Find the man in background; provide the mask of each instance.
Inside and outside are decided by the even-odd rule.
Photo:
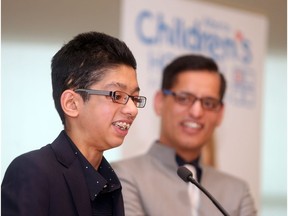
[[[201,162],[201,152],[203,148],[211,139],[215,129],[220,125],[224,112],[223,100],[226,87],[226,82],[223,75],[219,72],[217,64],[211,59],[200,55],[185,55],[177,58],[164,68],[161,90],[156,93],[154,100],[155,111],[161,120],[159,139],[152,145],[146,154],[114,163],[112,165],[120,180],[123,187],[124,205],[127,216],[176,216],[212,216],[222,215],[209,199],[192,184],[182,181],[176,174],[178,167],[184,165],[191,170],[195,179],[211,193],[231,216],[252,216],[257,214],[247,185],[244,181],[221,172],[212,167],[206,166]]]

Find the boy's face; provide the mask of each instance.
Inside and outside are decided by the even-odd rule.
[[[193,105],[183,105],[176,102],[174,97],[170,95],[164,95],[159,92],[155,98],[155,106],[157,114],[161,117],[161,130],[160,141],[163,143],[171,146],[177,150],[178,154],[192,155],[190,159],[193,159],[199,155],[202,147],[212,136],[215,128],[220,124],[222,118],[223,106],[217,111],[205,110],[198,99]],[[179,74],[174,85],[170,90],[177,93],[184,92],[192,94],[199,98],[208,97],[219,99],[220,80],[217,74],[202,71],[196,72],[198,71],[191,72],[187,71]]]
[[[73,123],[72,129],[74,133],[72,132],[73,141],[78,145],[85,145],[85,148],[96,149],[98,151],[102,151],[119,146],[123,141],[128,132],[129,128],[131,125],[138,112],[138,109],[130,97],[126,105],[115,103],[113,102],[111,96],[95,95],[90,95],[88,101],[83,101],[79,94],[76,93],[75,96],[78,97],[78,112],[77,117],[72,119]],[[91,86],[89,89],[111,91],[121,91],[133,96],[139,96],[139,88],[136,76],[136,71],[131,67],[122,65],[109,70],[101,81]]]

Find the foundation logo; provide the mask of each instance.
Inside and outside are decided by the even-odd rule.
[[[245,38],[241,31],[234,31],[229,25],[224,22],[218,21],[216,19],[208,18],[195,19],[189,22],[188,21],[177,17],[169,18],[165,18],[164,14],[160,13],[155,14],[149,11],[141,11],[138,16],[135,23],[136,34],[139,40],[148,46],[166,46],[191,52],[199,52],[204,53],[219,61],[229,59],[233,59],[243,63],[248,64],[252,61],[253,56],[250,47],[249,40]]]
[[[248,107],[246,108],[252,107],[255,105],[256,95],[255,96],[256,90],[256,81],[255,72],[251,69],[247,67],[238,67],[236,66],[232,72],[232,78],[228,80],[228,83],[230,87],[228,92],[227,93],[227,98],[229,102],[237,106]]]
[[[162,12],[154,12],[147,10],[143,10],[138,13],[135,22],[135,33],[138,41],[147,48],[146,56],[150,68],[147,68],[150,73],[151,80],[148,81],[151,82],[159,77],[162,70],[166,63],[176,56],[182,53],[200,53],[209,56],[215,60],[219,65],[226,77],[228,82],[228,87],[226,97],[226,101],[239,106],[253,106],[255,98],[255,74],[253,69],[250,68],[253,61],[253,54],[249,40],[241,30],[235,30],[235,26],[230,26],[227,22],[208,17],[191,17],[191,21],[178,17],[165,16]]]

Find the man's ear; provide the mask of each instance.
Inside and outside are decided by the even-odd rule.
[[[63,92],[61,96],[61,105],[64,112],[67,116],[72,117],[77,117],[79,113],[80,101],[78,100],[82,100],[81,96],[73,91],[73,90],[68,89]]]
[[[163,106],[163,96],[164,98],[162,91],[157,91],[154,97],[154,109],[157,115],[160,116],[162,112]]]
[[[219,126],[222,122],[224,114],[224,112],[225,108],[224,103],[221,108],[218,112],[217,126]]]

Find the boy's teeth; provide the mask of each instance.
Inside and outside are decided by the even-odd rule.
[[[130,124],[129,124],[125,122],[116,122],[114,125],[118,127],[122,130],[128,130],[130,128]]]

